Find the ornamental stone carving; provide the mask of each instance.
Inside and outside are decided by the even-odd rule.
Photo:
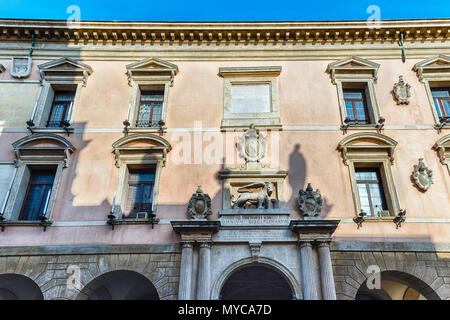
[[[31,57],[12,57],[12,60],[10,72],[11,76],[15,77],[16,78],[24,78],[29,76],[31,71],[31,65],[32,61]]]
[[[266,144],[266,137],[259,133],[259,130],[255,129],[254,124],[251,124],[248,130],[243,135],[239,137],[239,142],[237,145],[240,157],[244,158],[247,166],[253,164],[259,164],[259,161],[265,156]]]
[[[323,200],[321,196],[320,190],[313,191],[313,188],[309,182],[306,190],[300,190],[299,193],[298,203],[301,213],[306,217],[314,217],[318,216],[321,211],[322,203],[323,205]]]
[[[210,196],[202,192],[201,186],[198,186],[196,193],[192,195],[188,205],[188,212],[193,219],[206,219],[206,217],[212,214],[211,205],[211,200]]]
[[[404,81],[403,76],[399,76],[399,82],[394,84],[394,95],[398,105],[403,104],[409,104],[409,99],[411,96],[411,92],[410,90],[411,86]]]
[[[268,209],[272,208],[272,201],[268,200],[274,190],[274,185],[270,182],[266,183],[262,182],[257,182],[251,184],[240,187],[237,191],[239,193],[236,200],[232,199],[233,205],[231,209],[244,208],[248,205],[256,205],[256,209]]]
[[[419,159],[419,164],[414,166],[414,170],[412,176],[415,183],[418,188],[424,191],[428,190],[433,182],[432,179],[433,173],[432,175],[432,170],[431,170],[427,167],[423,161],[423,157]]]

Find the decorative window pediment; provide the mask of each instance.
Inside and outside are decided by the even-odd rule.
[[[355,133],[343,139],[339,144],[339,150],[341,150],[345,164],[349,165],[349,159],[378,160],[384,158],[388,158],[392,164],[394,160],[394,152],[397,142],[389,137],[381,134],[369,132],[364,132],[362,133]]]
[[[450,74],[450,57],[443,55],[438,55],[427,59],[418,63],[414,66],[414,70],[418,73],[419,80],[422,81],[425,79],[434,80],[439,80],[445,73],[445,77],[448,77]]]
[[[171,87],[173,85],[173,81],[175,76],[178,72],[178,66],[158,58],[154,57],[130,64],[126,66],[129,83],[131,85],[133,81],[136,82],[143,82],[148,83],[153,81],[158,83],[163,82],[169,82]]]
[[[21,162],[25,161],[29,163],[38,163],[43,161],[47,162],[63,162],[65,167],[67,167],[67,163],[69,156],[76,148],[67,140],[61,136],[54,134],[35,134],[24,137],[18,140],[12,144],[14,149],[17,161]]]
[[[88,76],[93,72],[92,68],[88,65],[75,60],[75,59],[63,57],[52,61],[47,62],[38,66],[39,68],[42,79],[56,84],[60,82],[66,83],[67,81],[71,81],[75,83],[80,82],[85,86],[87,81]]]
[[[450,134],[448,134],[440,139],[435,143],[434,148],[438,153],[440,161],[443,165],[447,165],[448,170],[450,175]]]
[[[129,135],[122,138],[113,143],[114,152],[115,154],[116,166],[120,167],[124,161],[129,162],[131,161],[137,163],[147,160],[152,160],[161,161],[164,167],[167,156],[167,153],[171,150],[171,146],[169,142],[163,138],[157,135],[146,133],[139,133],[137,134]]]
[[[367,79],[369,78],[376,81],[377,77],[377,73],[380,65],[376,63],[356,56],[352,56],[334,62],[329,64],[327,70],[330,74],[333,82],[335,84],[336,79],[349,79],[347,78],[356,79]]]

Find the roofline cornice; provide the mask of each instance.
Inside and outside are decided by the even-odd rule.
[[[445,39],[450,36],[450,19],[392,20],[383,20],[373,23],[366,21],[318,21],[284,22],[153,22],[101,21],[83,21],[71,24],[63,20],[35,20],[13,19],[0,19],[0,40],[24,40],[31,39],[32,34],[41,41],[87,41],[91,40],[116,41],[198,41],[203,42],[218,41],[269,42],[322,41],[377,41],[396,40],[400,39],[400,34],[404,33],[404,40],[428,40]]]

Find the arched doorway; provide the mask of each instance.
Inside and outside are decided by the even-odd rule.
[[[16,274],[0,274],[0,300],[43,300],[43,296],[41,291],[38,285],[34,281],[27,277],[22,275]]]
[[[122,270],[120,271],[113,271],[102,275],[92,281],[84,287],[78,297],[78,299],[89,300],[159,300],[159,296],[155,287],[146,277],[136,272]]]
[[[383,271],[381,274],[381,289],[368,289],[365,280],[360,287],[355,298],[357,300],[440,300],[437,294],[423,281],[407,273],[396,271]]]
[[[232,273],[226,281],[221,290],[220,299],[225,300],[289,300],[293,298],[293,292],[288,282],[281,273],[267,265],[254,263],[245,266]]]

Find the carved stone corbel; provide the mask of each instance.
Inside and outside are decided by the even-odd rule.
[[[262,243],[263,242],[249,242],[251,257],[252,262],[257,262],[259,259],[260,251]]]

